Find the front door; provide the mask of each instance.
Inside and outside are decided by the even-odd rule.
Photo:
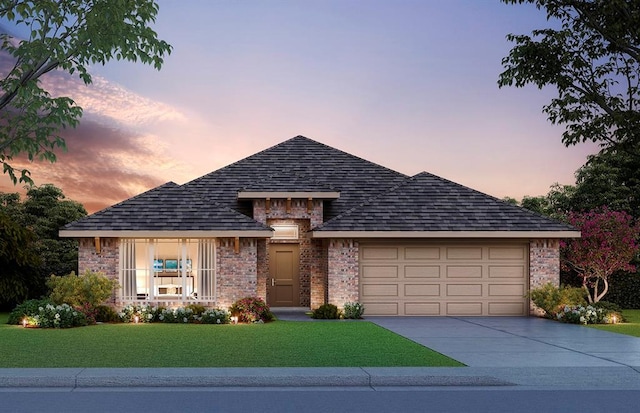
[[[269,278],[267,283],[268,293],[268,304],[273,307],[295,307],[299,306],[299,244],[269,244]]]

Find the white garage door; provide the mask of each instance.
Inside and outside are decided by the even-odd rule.
[[[360,243],[360,301],[365,305],[365,315],[466,316],[519,316],[528,314],[528,300],[525,296],[528,291],[528,244],[376,244]]]

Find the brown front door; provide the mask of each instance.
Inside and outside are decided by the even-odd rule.
[[[275,307],[295,307],[299,306],[299,244],[269,244],[269,278],[267,283],[268,293],[268,305]]]

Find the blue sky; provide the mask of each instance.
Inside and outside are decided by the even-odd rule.
[[[56,165],[31,165],[36,183],[52,182],[93,211],[170,180],[182,183],[300,134],[409,175],[427,171],[497,197],[545,194],[553,183],[572,184],[574,171],[598,148],[590,143],[566,149],[561,142],[562,127],[550,125],[541,109],[553,95],[553,90],[497,88],[497,79],[502,70],[501,61],[511,47],[504,37],[509,33],[525,33],[548,25],[545,14],[528,5],[513,6],[486,0],[454,0],[192,1],[161,0],[155,31],[175,48],[160,72],[138,63],[114,62],[92,68],[95,83],[90,88],[62,76],[52,76],[46,83],[58,93],[71,96],[86,109],[80,129],[68,133],[69,150]],[[6,180],[0,182],[0,190],[13,190]]]

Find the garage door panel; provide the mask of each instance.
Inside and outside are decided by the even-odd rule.
[[[440,266],[420,266],[408,265],[404,267],[404,274],[406,278],[440,278]]]
[[[397,278],[399,273],[398,266],[369,265],[362,267],[362,274],[363,278]]]
[[[482,296],[482,284],[447,284],[446,289],[446,293],[447,297],[464,296],[474,296],[478,297]]]
[[[405,303],[404,308],[404,315],[427,316],[437,316],[441,314],[440,309],[440,303]]]
[[[525,310],[525,306],[523,302],[490,302],[488,305],[488,315],[499,316],[519,316],[524,314]]]
[[[505,266],[501,266],[489,265],[489,278],[508,278],[521,279],[525,278],[525,265]]]
[[[414,297],[418,296],[431,297],[440,295],[440,284],[405,284],[404,288],[404,292],[405,296]]]
[[[399,258],[398,247],[363,247],[362,252],[362,258],[369,260],[387,260],[392,259],[394,260]]]
[[[506,296],[521,297],[525,295],[524,286],[523,284],[489,284],[488,294],[490,297],[497,296]]]
[[[491,260],[525,260],[525,252],[526,252],[524,247],[504,247],[489,247],[488,250],[489,251],[488,258]]]
[[[449,247],[446,249],[447,253],[446,256],[448,260],[473,260],[482,259],[482,247]]]
[[[439,244],[432,242],[417,243],[401,242],[394,244],[367,242],[360,244],[360,297],[369,315],[453,316],[503,316],[526,315],[529,307],[528,290],[528,244],[510,244],[498,242],[451,242]]]
[[[405,259],[410,260],[440,260],[441,249],[438,247],[404,247],[405,254],[404,255]]]
[[[398,284],[364,284],[363,287],[363,296],[366,298],[373,296],[378,296],[387,297],[391,296],[394,297],[398,297]]]
[[[482,278],[482,266],[446,266],[446,274],[447,278]]]
[[[366,312],[371,314],[380,315],[384,316],[399,315],[398,310],[398,302],[366,302],[366,301],[362,303],[366,309]]]
[[[464,315],[473,316],[478,316],[482,315],[482,302],[447,302],[446,305],[446,315],[456,315],[460,316]]]

